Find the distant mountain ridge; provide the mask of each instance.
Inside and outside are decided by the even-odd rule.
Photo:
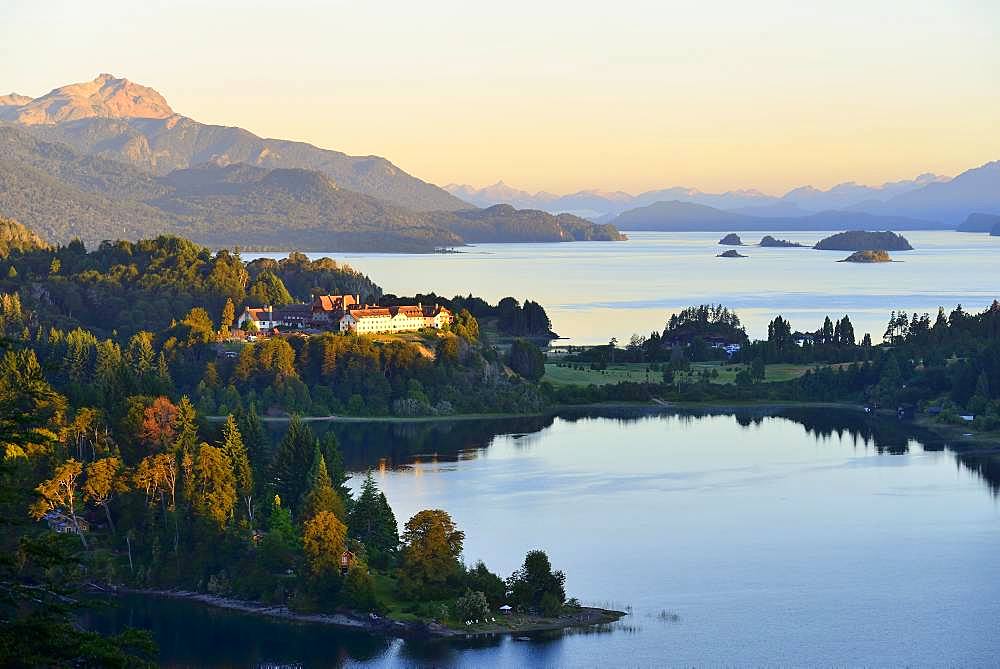
[[[0,108],[0,118],[11,120],[24,125],[53,124],[69,121],[92,118],[168,118],[174,116],[174,112],[164,98],[153,89],[107,74],[102,74],[92,81],[62,86],[34,100],[12,95],[4,108]],[[14,106],[19,98],[22,104]]]
[[[137,239],[160,233],[179,234],[205,245],[326,251],[394,251],[423,252],[473,241],[540,241],[613,240],[619,238],[616,230],[574,217],[508,208],[451,212],[414,212],[341,187],[322,172],[297,168],[269,169],[240,163],[227,165],[208,163],[158,177],[121,162],[79,154],[65,145],[41,141],[18,126],[0,126],[0,212],[23,222],[50,241],[64,243],[76,236],[91,246],[105,239]]]
[[[353,156],[301,142],[261,138],[241,128],[203,124],[175,113],[163,97],[153,89],[104,73],[92,81],[60,87],[43,96],[20,105],[0,105],[0,119],[16,123],[43,140],[65,143],[81,153],[121,161],[158,175],[208,162],[227,164],[241,162],[267,168],[303,168],[317,170],[330,176],[342,187],[375,197],[395,205],[419,211],[453,210],[468,209],[469,205],[438,187],[412,176],[383,158],[375,156]],[[22,96],[16,96],[10,102],[24,101]]]
[[[952,227],[959,226],[971,213],[1000,214],[1000,161],[994,161],[964,172],[949,181],[931,183],[919,189],[900,194],[878,205],[865,209],[871,213],[902,216],[917,216],[941,221]]]
[[[615,229],[574,217],[508,208],[477,209],[437,187],[410,175],[383,158],[350,156],[301,142],[264,139],[240,128],[206,125],[177,114],[156,90],[104,73],[92,81],[60,87],[34,100],[13,93],[0,99],[0,189],[0,214],[15,216],[55,243],[77,237],[92,245],[105,239],[137,239],[168,231],[214,246],[240,245],[281,249],[360,251],[425,251],[471,242],[611,240],[622,238]]]
[[[466,201],[482,207],[502,202],[519,207],[544,209],[553,213],[568,212],[596,220],[606,221],[625,211],[661,202],[674,201],[708,206],[718,209],[751,215],[777,217],[794,217],[820,212],[883,202],[893,197],[945,179],[937,175],[926,173],[913,179],[886,183],[879,186],[866,186],[851,182],[839,184],[825,191],[809,186],[795,188],[779,198],[753,189],[735,190],[719,193],[707,193],[694,188],[676,187],[653,190],[634,195],[620,191],[610,192],[591,190],[560,196],[545,192],[533,193],[513,188],[502,182],[479,189],[466,185],[448,184],[445,189]]]
[[[977,212],[971,214],[956,228],[960,232],[990,232],[995,226],[1000,225],[1000,214],[985,214]]]
[[[708,206],[676,201],[657,203],[625,212],[611,221],[617,229],[624,231],[704,231],[708,232],[743,231],[819,231],[843,229],[873,229],[916,230],[938,229],[942,227],[939,223],[902,217],[880,216],[860,212],[830,211],[795,217],[771,217],[751,216],[725,211]]]

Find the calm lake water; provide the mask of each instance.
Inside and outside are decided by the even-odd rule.
[[[631,615],[605,629],[529,640],[504,639],[464,645],[416,644],[323,628],[264,621],[181,602],[130,599],[112,615],[116,626],[127,623],[154,628],[166,665],[231,667],[264,665],[335,666],[561,667],[751,665],[812,666],[996,666],[1000,651],[1000,466],[997,453],[961,453],[896,421],[850,412],[800,410],[776,414],[660,415],[593,415],[431,424],[335,425],[351,469],[373,468],[401,524],[420,508],[446,508],[466,533],[466,562],[482,559],[494,570],[509,575],[529,549],[542,548],[567,575],[567,591],[586,603],[628,607]]]
[[[629,233],[629,241],[552,244],[486,244],[460,249],[461,253],[412,255],[384,254],[308,254],[311,258],[329,255],[366,273],[387,291],[398,295],[431,292],[448,296],[471,293],[495,301],[507,295],[537,300],[547,309],[556,332],[573,343],[606,343],[612,336],[626,341],[631,334],[662,330],[666,316],[689,305],[721,302],[737,310],[753,337],[766,337],[768,321],[781,312],[800,330],[818,330],[825,316],[850,315],[860,338],[867,331],[879,342],[891,309],[935,313],[940,305],[949,310],[960,302],[968,309],[981,310],[997,297],[1000,286],[1000,237],[944,231],[904,233],[916,250],[891,254],[899,263],[872,265],[838,263],[848,252],[752,247],[741,249],[748,259],[722,259],[714,257],[727,247],[717,246],[722,233]],[[814,232],[788,232],[775,236],[811,245],[832,233]],[[764,233],[740,233],[745,243],[757,243]],[[286,254],[244,254],[248,257],[282,257]]]

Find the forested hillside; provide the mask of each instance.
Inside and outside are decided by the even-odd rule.
[[[0,212],[26,224],[52,243],[66,243],[76,237],[92,248],[107,239],[142,239],[157,233],[177,234],[211,246],[282,250],[426,252],[471,242],[615,240],[621,238],[611,226],[599,226],[572,216],[497,207],[487,210],[416,212],[346,189],[320,171],[298,168],[266,168],[243,164],[207,163],[157,177],[125,163],[77,153],[65,145],[38,140],[20,127],[0,125]]]

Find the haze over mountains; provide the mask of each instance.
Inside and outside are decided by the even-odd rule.
[[[808,186],[796,188],[779,197],[752,190],[736,190],[723,193],[706,193],[695,189],[676,187],[650,191],[635,196],[619,191],[611,193],[594,190],[559,196],[543,192],[533,194],[499,183],[482,189],[452,184],[444,187],[455,195],[480,206],[493,202],[506,202],[519,207],[536,207],[553,213],[568,212],[597,221],[610,221],[621,230],[808,230],[845,228],[944,229],[955,228],[973,213],[1000,213],[1000,165],[1000,160],[969,170],[951,179],[927,172],[913,179],[869,186],[848,182],[823,190]]]
[[[77,236],[89,243],[125,236],[134,238],[172,231],[209,244],[324,250],[423,251],[475,241],[537,241],[612,240],[620,237],[613,228],[576,218],[502,207],[480,211],[442,189],[404,172],[386,159],[375,156],[353,156],[299,142],[261,138],[243,129],[203,124],[176,113],[156,90],[104,73],[92,81],[60,87],[36,99],[14,94],[0,97],[0,215],[13,216],[55,243]]]
[[[619,229],[681,231],[881,229],[955,229],[971,214],[1000,214],[1000,160],[967,171],[951,179],[932,174],[873,187],[847,182],[823,191],[806,185],[778,197],[750,189],[711,193],[675,186],[636,194],[591,190],[565,195],[525,192],[501,183],[481,189],[452,184],[443,189],[409,174],[378,156],[353,156],[301,142],[261,138],[241,128],[203,124],[176,113],[156,90],[104,73],[92,81],[64,86],[36,99],[14,93],[0,97],[0,216],[17,218],[51,242],[64,242],[75,236],[90,244],[117,237],[135,238],[172,231],[212,245],[323,250],[425,251],[470,242],[616,240]]]

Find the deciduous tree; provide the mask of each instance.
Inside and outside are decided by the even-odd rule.
[[[176,435],[176,428],[178,409],[167,397],[162,396],[157,398],[143,412],[143,416],[139,431],[139,438],[151,449],[162,451],[166,450],[173,441]]]
[[[461,569],[459,561],[464,541],[464,533],[457,528],[449,514],[445,510],[434,509],[417,512],[405,525],[402,537],[403,545],[403,576],[412,583],[418,591],[429,593],[440,592],[441,587]]]
[[[115,533],[115,527],[110,510],[110,502],[116,494],[126,492],[129,488],[121,459],[114,456],[99,459],[87,465],[86,470],[86,476],[83,487],[84,500],[96,504],[104,509],[111,531]]]
[[[70,459],[56,467],[52,477],[38,486],[36,490],[40,497],[38,501],[32,508],[32,515],[40,519],[47,513],[51,511],[63,511],[69,515],[75,531],[79,536],[85,549],[87,548],[87,542],[84,534],[81,530],[76,510],[78,490],[83,469],[82,464],[74,459]]]
[[[345,540],[347,528],[333,513],[326,511],[321,511],[303,524],[303,547],[310,569],[314,575],[334,573],[339,569],[340,559],[346,548]]]

